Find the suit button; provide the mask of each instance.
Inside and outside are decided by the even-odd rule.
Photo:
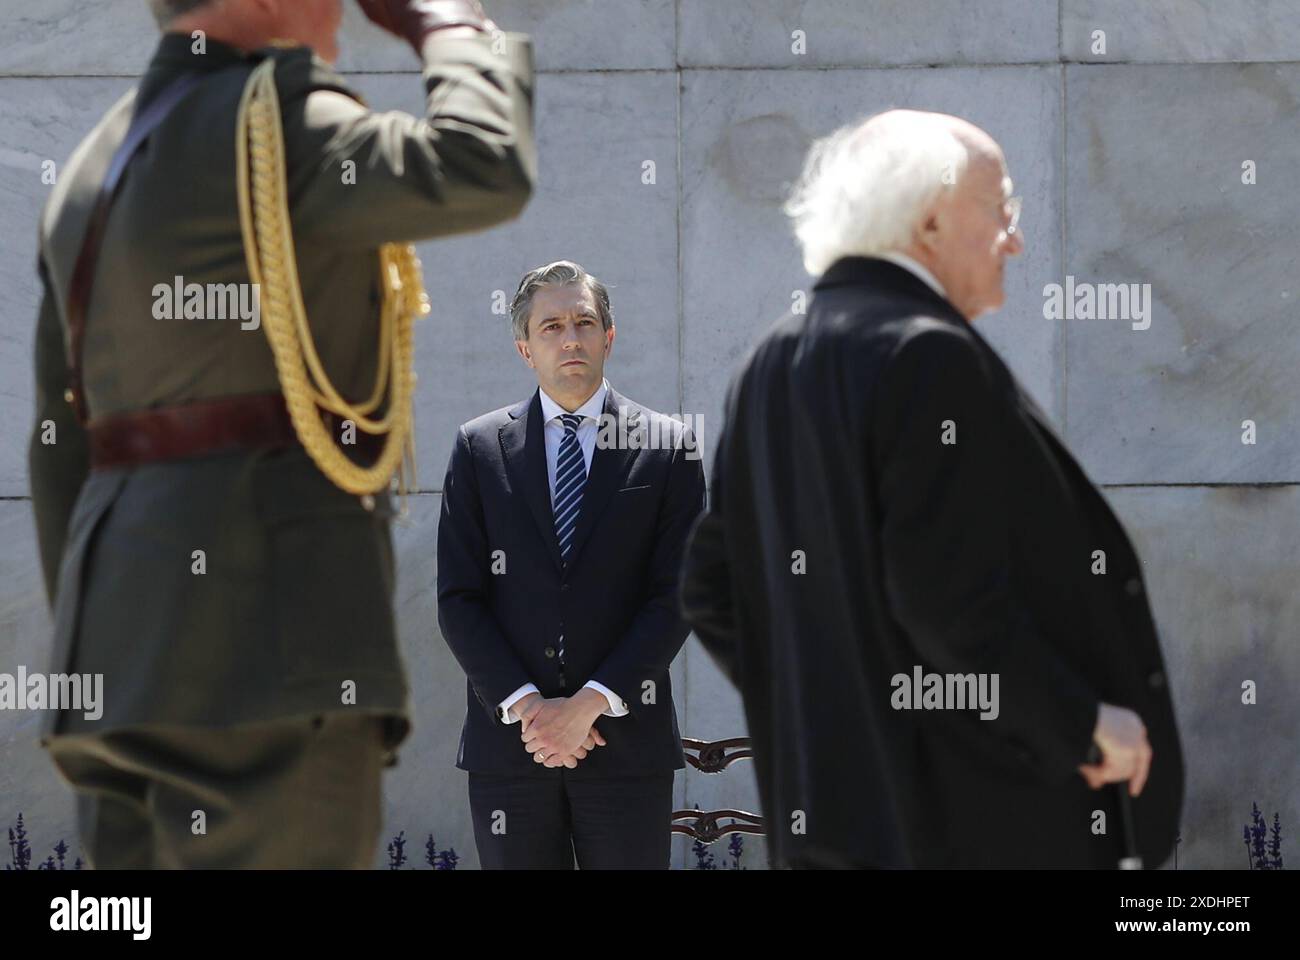
[[[374,510],[375,506],[375,499],[373,495],[369,494],[363,494],[360,499],[361,504],[364,509],[369,512]]]
[[[563,583],[560,588],[562,592],[568,592],[571,586],[567,583]]]
[[[1164,687],[1165,683],[1165,676],[1162,671],[1153,671],[1148,678],[1148,684],[1153,689],[1160,689]]]
[[[556,651],[554,647],[549,646],[545,648],[544,653],[547,658],[554,658],[556,654]]]
[[[1125,589],[1129,596],[1136,597],[1140,595],[1142,591],[1142,586],[1140,581],[1135,577],[1127,580],[1125,584]]]
[[[71,387],[64,390],[64,400],[69,404],[74,403],[75,395]]]

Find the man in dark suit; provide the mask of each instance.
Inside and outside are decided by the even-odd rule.
[[[517,351],[537,376],[539,388],[530,398],[461,425],[446,476],[438,538],[438,618],[443,636],[467,675],[467,712],[456,766],[466,771],[477,849],[484,868],[573,868],[575,854],[579,868],[668,868],[673,774],[684,765],[668,670],[689,631],[676,609],[677,578],[687,531],[704,506],[705,484],[694,435],[682,423],[619,396],[602,375],[616,335],[606,287],[573,262],[558,261],[527,273],[510,307]]]
[[[816,146],[789,204],[809,272],[819,277],[807,315],[786,316],[755,346],[730,386],[712,479],[710,509],[691,534],[682,587],[685,614],[706,647],[744,696],[773,863],[780,866],[922,866],[1114,867],[1124,852],[1118,788],[1097,789],[1116,781],[1131,793],[1138,853],[1156,867],[1172,850],[1180,812],[1183,770],[1174,716],[1139,561],[1120,523],[1038,409],[970,321],[1001,304],[1004,260],[1023,249],[1002,152],[986,133],[954,117],[894,110],[838,132]]]
[[[30,450],[32,498],[54,626],[53,670],[103,676],[102,716],[49,710],[42,738],[62,775],[79,791],[79,825],[88,858],[95,867],[370,867],[382,822],[381,778],[409,727],[407,687],[393,615],[392,505],[379,446],[334,414],[370,396],[384,358],[390,272],[379,270],[387,245],[480,229],[514,218],[528,200],[535,175],[531,104],[531,51],[526,37],[500,34],[475,1],[364,0],[365,13],[411,45],[422,59],[426,115],[370,111],[333,68],[342,0],[151,0],[164,33],[139,87],[114,107],[65,166],[42,218],[40,264],[44,293],[36,335],[36,420]],[[324,376],[338,389],[328,432],[313,401],[300,419],[286,408],[281,357],[267,341],[273,320],[285,321],[283,297],[302,298]],[[241,101],[255,74],[274,83],[256,98],[259,113],[278,104],[279,117],[258,129],[283,147],[283,156],[250,148],[253,181],[286,177],[283,212],[259,194],[253,206],[285,227],[272,240],[245,245],[240,185]],[[204,313],[214,291],[257,291],[253,264],[274,253],[302,279],[248,318]],[[378,412],[401,424],[410,407],[394,392],[410,375],[399,367]],[[200,293],[183,305],[167,298],[174,283]],[[324,390],[315,373],[298,397]],[[343,477],[366,472],[365,493]],[[416,277],[405,276],[408,306]],[[309,455],[302,436],[320,441]]]

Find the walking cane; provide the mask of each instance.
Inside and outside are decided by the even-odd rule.
[[[1119,813],[1122,848],[1124,852],[1117,865],[1119,870],[1143,870],[1143,861],[1137,849],[1135,829],[1130,795],[1128,789],[1128,781],[1112,784],[1115,791]],[[1087,759],[1088,765],[1099,765],[1103,760],[1100,747],[1094,742],[1091,747]]]

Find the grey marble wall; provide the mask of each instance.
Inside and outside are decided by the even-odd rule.
[[[415,733],[387,784],[386,836],[404,829],[416,863],[428,832],[476,866],[462,774],[452,767],[463,709],[463,678],[436,631],[434,542],[443,470],[456,424],[525,395],[533,385],[492,302],[529,267],[560,256],[576,259],[610,282],[619,333],[607,376],[620,391],[663,411],[702,414],[709,448],[728,373],[754,338],[810,285],[778,206],[810,140],[846,121],[892,105],[940,110],[970,117],[1002,142],[1024,203],[1025,256],[1010,269],[1007,307],[979,324],[1051,415],[1134,534],[1146,566],[1187,751],[1188,789],[1179,866],[1242,868],[1241,829],[1255,801],[1291,835],[1300,819],[1296,542],[1300,539],[1297,344],[1291,313],[1300,294],[1289,227],[1300,215],[1296,191],[1300,11],[1288,0],[712,0],[487,0],[497,22],[535,36],[541,188],[521,219],[503,229],[421,248],[435,313],[418,332],[420,489],[398,530],[400,624],[415,694]],[[0,423],[0,672],[44,663],[49,623],[38,575],[24,460],[30,418],[35,222],[47,192],[41,163],[61,160],[146,63],[155,37],[143,0],[0,2]],[[75,830],[71,798],[34,743],[34,716],[0,711],[0,821],[25,811],[38,857]],[[376,108],[418,109],[421,89],[410,52],[366,24],[349,4],[341,64]],[[705,739],[744,733],[741,703],[692,637],[673,667],[682,732]],[[1045,320],[1043,288],[1070,275],[1080,282],[1151,284],[1152,319],[1144,331],[1123,320]],[[677,806],[758,808],[752,773],[744,763],[721,776],[678,775]],[[693,863],[686,840],[674,839],[675,864]],[[1244,680],[1258,684],[1258,703],[1241,704]],[[762,841],[749,841],[746,862],[762,865]],[[1255,423],[1255,443],[1242,443],[1243,420]]]

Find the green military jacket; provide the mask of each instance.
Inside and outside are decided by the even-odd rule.
[[[236,203],[235,118],[244,84],[257,61],[273,55],[285,134],[288,195],[302,292],[321,362],[342,394],[354,402],[369,396],[376,367],[379,291],[377,247],[481,229],[514,218],[528,201],[536,175],[531,44],[524,36],[430,38],[423,49],[426,116],[371,112],[332,69],[304,48],[267,50],[251,55],[210,39],[200,54],[189,35],[165,34],[139,86],[116,104],[72,155],[41,217],[39,270],[45,287],[36,336],[36,423],[29,450],[32,496],[54,631],[51,673],[103,674],[103,716],[89,721],[81,711],[47,711],[41,738],[148,724],[222,726],[346,708],[389,717],[389,744],[394,747],[407,732],[408,692],[394,624],[390,498],[366,502],[331,485],[301,449],[240,453],[89,472],[86,437],[66,399],[67,294],[84,231],[106,169],[134,114],[184,71],[206,74],[140,148],[122,181],[105,230],[85,322],[83,372],[89,417],[279,388],[265,332],[237,319],[157,319],[158,284],[249,284]]]

